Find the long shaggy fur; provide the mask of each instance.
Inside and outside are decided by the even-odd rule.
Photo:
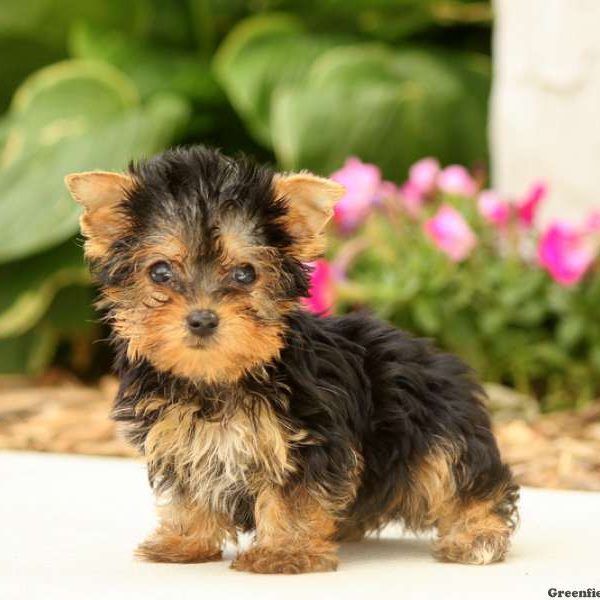
[[[297,300],[307,295],[309,271],[302,255],[293,197],[281,196],[273,171],[200,147],[173,151],[131,167],[132,184],[116,207],[126,229],[109,241],[110,252],[98,257],[89,252],[92,268],[103,289],[102,305],[113,328],[121,386],[112,412],[131,442],[147,457],[150,483],[165,506],[158,531],[138,551],[149,560],[197,561],[218,559],[220,544],[240,530],[256,530],[257,545],[233,563],[236,568],[260,572],[301,572],[336,568],[335,541],[359,538],[396,519],[415,531],[436,527],[440,535],[434,551],[440,559],[482,564],[504,558],[517,518],[517,490],[507,466],[501,460],[482,401],[484,392],[459,358],[435,350],[428,341],[415,338],[365,314],[323,318],[302,311]],[[221,315],[218,335],[202,346],[190,343],[182,324],[188,310],[206,305]],[[179,264],[178,277],[161,289],[148,280],[147,267],[158,258]],[[249,290],[230,285],[225,274],[232,264],[254,264],[259,278]],[[309,241],[318,247],[315,231]]]

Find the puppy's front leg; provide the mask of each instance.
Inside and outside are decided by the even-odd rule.
[[[298,488],[284,491],[278,488],[270,488],[261,492],[257,499],[255,512],[256,522],[256,545],[247,551],[240,554],[232,564],[234,569],[259,573],[283,573],[290,574],[336,570],[338,563],[336,552],[337,546],[332,541],[335,530],[335,521],[305,489]]]
[[[159,508],[160,523],[156,531],[137,548],[135,554],[140,559],[153,562],[198,563],[220,560],[222,555],[222,546],[226,537],[235,535],[234,529],[223,516],[196,505],[174,501]]]

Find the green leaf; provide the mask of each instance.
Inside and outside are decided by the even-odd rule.
[[[433,53],[420,50],[392,51],[381,46],[336,48],[324,53],[313,65],[306,78],[301,84],[275,88],[274,94],[271,127],[275,152],[282,166],[287,169],[307,168],[322,173],[328,173],[340,167],[347,156],[356,155],[381,167],[386,177],[402,181],[411,162],[427,155],[437,155],[442,162],[456,161],[468,163],[485,157],[485,145],[462,144],[453,123],[468,97],[473,102],[485,103],[488,99],[471,97],[459,74]],[[463,127],[486,129],[483,110],[464,116]]]
[[[34,71],[47,64],[52,63],[62,58],[61,53],[36,39],[16,36],[0,36],[0,57],[19,57],[15,60],[0,60],[0,113],[5,111],[8,106],[14,91],[24,78]]]
[[[84,25],[80,25],[74,28],[70,38],[71,53],[78,58],[88,60],[105,61],[119,68],[133,80],[143,98],[158,92],[170,91],[178,93],[198,102],[214,104],[223,101],[223,94],[212,73],[209,63],[194,54],[179,51],[166,47],[151,46],[126,36],[118,31],[103,31]]]
[[[61,288],[77,283],[84,284],[89,282],[89,276],[83,261],[82,251],[72,239],[65,243],[48,251],[17,262],[0,265],[0,278],[3,282],[2,291],[0,295],[0,338],[13,337],[23,334],[39,321],[51,304],[56,294]]]
[[[121,72],[107,64],[78,61],[65,61],[42,69],[26,79],[14,95],[10,110],[10,128],[0,159],[0,167],[6,167],[39,148],[50,146],[64,139],[79,136],[104,123],[109,123],[121,114],[139,103],[137,91],[131,82]]]
[[[564,316],[559,323],[556,332],[558,341],[566,350],[570,350],[579,342],[583,339],[587,329],[586,320],[577,314]]]
[[[12,338],[0,339],[0,374],[11,374],[24,373],[35,374],[44,369],[55,352],[57,341],[57,334],[49,325],[45,324],[31,330],[22,336]]]
[[[275,88],[289,83],[301,81],[311,64],[323,51],[336,43],[333,39],[308,35],[300,21],[290,16],[273,14],[248,18],[232,30],[217,52],[214,61],[214,69],[230,100],[259,142],[271,146],[271,131],[270,127],[272,98]]]
[[[79,335],[83,332],[97,326],[98,316],[94,310],[93,306],[95,291],[91,286],[72,285],[61,288],[51,302],[43,321],[47,323],[62,336]]]
[[[89,344],[92,337],[98,336],[94,329],[97,319],[92,308],[93,289],[89,286],[72,285],[61,289],[52,300],[44,317],[31,329],[23,334],[14,337],[0,338],[0,373],[21,373],[36,374],[42,372],[54,358],[60,342],[86,339]]]
[[[429,298],[422,296],[415,299],[415,300],[411,306],[413,318],[420,328],[428,335],[437,333],[439,331],[441,324],[441,314],[438,306]]]
[[[65,138],[50,146],[41,148],[36,152],[21,158],[0,172],[0,262],[6,262],[38,252],[57,244],[71,237],[78,229],[78,207],[70,198],[64,186],[63,176],[71,172],[99,169],[112,170],[123,170],[131,159],[149,155],[163,148],[178,132],[188,117],[188,107],[180,98],[172,96],[162,96],[156,98],[145,107],[131,109],[109,123],[92,130],[85,135]]]

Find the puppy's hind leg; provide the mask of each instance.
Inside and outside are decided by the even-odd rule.
[[[465,499],[457,502],[439,518],[437,525],[439,537],[434,549],[435,554],[440,560],[482,565],[503,560],[508,552],[511,536],[516,526],[517,514],[516,504],[517,496],[516,486],[502,483],[490,491],[489,496],[483,499]]]
[[[501,464],[493,447],[491,451],[489,468],[474,472],[462,452],[440,447],[428,455],[413,473],[410,493],[402,499],[402,512],[408,526],[415,530],[436,527],[439,536],[434,546],[434,554],[439,560],[481,565],[503,560],[509,548],[510,537],[514,530],[518,519],[516,504],[518,497],[518,487],[513,483],[509,468]]]

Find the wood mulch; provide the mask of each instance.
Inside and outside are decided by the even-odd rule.
[[[52,372],[35,381],[23,378],[7,377],[0,378],[0,449],[32,450],[50,452],[129,457],[137,454],[120,439],[113,422],[109,420],[108,415],[117,385],[115,378],[105,377],[94,387],[85,386],[63,373]],[[538,415],[536,410],[527,407],[527,400],[508,393],[512,403],[519,406],[519,411],[500,409],[494,405],[494,398],[503,397],[499,404],[506,405],[502,392],[493,385],[488,391],[492,397],[492,408],[498,417],[494,427],[504,459],[511,465],[519,483],[536,487],[600,491],[600,401],[583,410]]]

